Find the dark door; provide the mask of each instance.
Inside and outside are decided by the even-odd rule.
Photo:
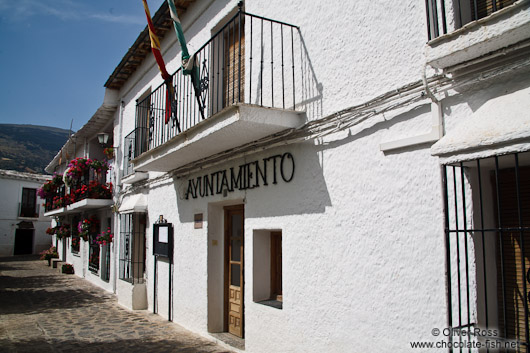
[[[33,239],[34,229],[17,229],[15,233],[15,238],[14,255],[32,254],[33,250]]]

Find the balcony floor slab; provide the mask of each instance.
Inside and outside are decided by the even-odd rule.
[[[70,211],[79,211],[89,209],[95,209],[107,207],[112,205],[113,204],[113,200],[107,199],[85,199],[83,200],[82,200],[67,206],[67,210]]]
[[[228,150],[282,131],[286,129],[298,127],[304,123],[304,116],[301,112],[264,107],[245,104],[239,104],[229,107],[217,114],[198,124],[192,128],[176,136],[164,144],[144,153],[133,161],[135,171],[146,172],[150,171],[167,172],[197,160]]]

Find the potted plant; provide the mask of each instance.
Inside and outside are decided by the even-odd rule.
[[[74,274],[74,269],[72,264],[68,264],[67,263],[63,264],[61,269],[63,274]]]
[[[40,259],[43,260],[47,260],[48,262],[48,266],[52,265],[51,264],[51,259],[59,257],[55,247],[53,246],[48,249],[41,252],[40,255],[41,255]]]

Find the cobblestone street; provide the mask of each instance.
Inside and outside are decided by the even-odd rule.
[[[0,258],[0,352],[170,352],[231,352],[225,348],[194,334],[159,316],[146,311],[130,311],[120,306],[114,296],[73,275],[61,274],[46,265],[44,261],[29,257]]]

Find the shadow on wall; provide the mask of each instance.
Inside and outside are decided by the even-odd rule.
[[[322,104],[323,94],[323,87],[322,83],[318,81],[303,38],[300,33],[300,49],[301,71],[301,83],[302,87],[301,91],[302,97],[301,103],[297,104],[297,108],[306,112],[306,117],[313,117],[313,120],[323,117],[323,108]]]
[[[246,21],[258,22],[246,29],[249,33],[250,41],[257,41],[261,38],[256,44],[260,44],[258,52],[249,53],[250,60],[246,63],[249,81],[246,88],[250,91],[248,95],[250,104],[286,109],[293,109],[306,112],[309,121],[322,117],[323,111],[322,103],[323,93],[323,85],[318,81],[304,40],[299,30],[294,27],[268,24],[259,26],[259,21],[248,19]]]
[[[454,106],[464,103],[468,105],[472,112],[475,112],[486,103],[492,99],[505,95],[511,94],[517,91],[528,88],[528,78],[530,74],[530,67],[522,70],[515,70],[511,73],[505,74],[497,80],[487,80],[465,85],[456,89],[457,95],[448,98],[443,100],[444,108],[444,115],[451,115]]]
[[[324,213],[326,208],[331,206],[331,201],[324,177],[318,153],[318,147],[309,142],[305,142],[291,146],[273,149],[257,154],[237,159],[191,175],[182,176],[174,181],[175,190],[178,196],[177,201],[179,211],[180,223],[194,222],[194,213],[206,213],[208,204],[215,203],[227,203],[244,200],[247,205],[245,212],[247,217],[270,217],[292,215]]]

